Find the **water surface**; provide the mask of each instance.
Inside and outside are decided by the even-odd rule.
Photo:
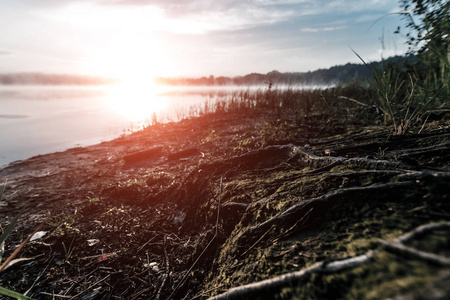
[[[113,86],[95,87],[73,86],[0,86],[0,166],[37,155],[65,150],[77,146],[84,146],[112,139],[132,130],[139,128],[154,121],[164,122],[169,120],[176,121],[189,115],[189,107],[199,105],[207,100],[213,102],[218,99],[219,94],[223,96],[238,90],[250,90],[265,89],[267,87],[255,86],[250,88],[236,87],[178,87],[164,88],[129,86]]]

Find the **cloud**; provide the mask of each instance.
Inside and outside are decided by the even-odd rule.
[[[0,50],[0,55],[11,55],[12,53],[13,52],[2,50]]]
[[[329,27],[326,27],[304,28],[301,29],[302,32],[314,32],[312,33],[323,31],[332,31],[344,29],[348,27],[349,26],[333,26]]]
[[[47,19],[52,19],[62,23],[70,23],[77,27],[101,29],[129,29],[141,31],[152,31],[167,32],[177,34],[191,34],[196,35],[219,31],[237,30],[287,21],[296,13],[290,8],[280,8],[276,5],[269,3],[258,3],[262,1],[250,0],[245,1],[233,0],[214,3],[208,0],[180,1],[169,0],[163,1],[152,0],[148,1],[136,0],[99,0],[88,2],[72,2],[63,7],[51,12],[47,10],[43,12]],[[293,1],[285,1],[290,3]]]

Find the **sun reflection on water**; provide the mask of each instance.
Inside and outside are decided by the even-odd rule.
[[[129,80],[124,80],[109,89],[108,105],[112,109],[126,118],[128,118],[132,123],[140,128],[144,127],[157,121],[157,115],[163,110],[167,108],[167,102],[157,95],[160,93],[160,88],[150,80],[131,79]]]

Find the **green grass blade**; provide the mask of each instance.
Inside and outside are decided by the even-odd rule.
[[[23,300],[33,300],[33,298],[31,298],[19,293],[2,287],[0,287],[0,294],[11,297],[16,299]]]
[[[5,229],[2,235],[0,235],[0,246],[3,243],[12,230],[13,228],[16,224],[20,216],[20,212],[11,222]]]
[[[2,198],[2,196],[6,186],[6,181],[0,189],[0,201]]]

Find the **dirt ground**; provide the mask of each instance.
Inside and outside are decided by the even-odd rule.
[[[229,299],[446,299],[450,296],[449,229],[445,225],[404,243],[395,240],[422,225],[447,222],[450,218],[450,130],[448,125],[431,127],[420,134],[392,135],[383,128],[333,122],[326,116],[297,117],[258,113],[245,114],[209,115],[176,123],[162,124],[101,144],[38,156],[3,167],[0,171],[0,183],[7,182],[0,208],[0,224],[4,229],[19,212],[19,221],[5,243],[5,258],[43,222],[39,232],[44,235],[28,243],[15,258],[27,258],[0,272],[0,286],[22,293],[35,299],[205,299],[228,292],[235,287],[244,286],[242,294],[229,295]],[[370,259],[358,265],[330,271],[326,267],[275,285],[268,285],[252,290],[244,285],[311,268],[316,263],[331,263],[365,255],[370,252]],[[400,244],[442,259],[441,263],[387,246],[385,242]]]

